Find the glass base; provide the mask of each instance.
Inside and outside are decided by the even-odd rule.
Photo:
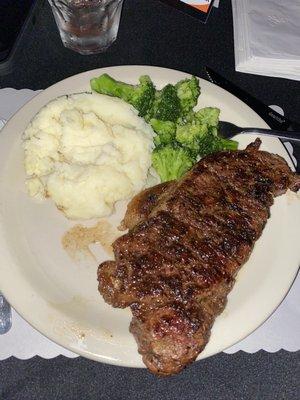
[[[85,44],[81,46],[81,43],[76,40],[77,41],[68,41],[62,40],[64,47],[65,47],[78,53],[82,55],[90,55],[102,53],[106,51],[115,41],[117,37],[114,37],[104,43],[95,43],[90,45],[90,47]]]

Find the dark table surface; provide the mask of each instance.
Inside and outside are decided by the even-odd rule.
[[[230,1],[221,0],[219,9],[214,9],[206,25],[154,0],[126,0],[117,41],[106,53],[92,56],[82,56],[66,49],[62,45],[49,7],[44,0],[35,28],[25,33],[15,69],[8,75],[0,76],[0,87],[43,89],[56,82],[83,71],[106,66],[130,64],[141,64],[154,65],[182,70],[205,78],[204,66],[209,65],[269,105],[276,104],[282,107],[289,118],[300,120],[300,82],[240,73],[235,72],[234,65],[232,18]],[[283,351],[272,354],[261,351],[254,354],[239,352],[233,355],[220,354],[192,365],[178,376],[158,379],[145,370],[129,369],[101,364],[81,358],[68,359],[61,356],[49,361],[37,357],[24,361],[12,358],[0,362],[0,400],[71,399],[174,399],[270,399],[300,399],[300,352],[290,353]]]

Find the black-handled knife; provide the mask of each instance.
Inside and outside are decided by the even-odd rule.
[[[269,107],[253,96],[237,86],[210,68],[209,67],[205,67],[206,72],[208,77],[211,82],[217,85],[231,93],[237,97],[245,103],[255,111],[271,128],[275,130],[296,131],[300,131],[300,124],[294,121],[292,121],[273,110]],[[295,165],[294,161],[292,160],[293,163],[297,172],[300,173],[300,144],[295,141],[291,141],[294,150],[293,154],[297,161],[297,168]]]
[[[240,99],[248,105],[273,129],[277,130],[296,131],[300,131],[300,124],[296,122],[292,121],[273,110],[269,107],[253,96],[237,86],[210,68],[209,67],[205,67],[206,72],[210,81],[215,84],[221,87],[234,95]]]

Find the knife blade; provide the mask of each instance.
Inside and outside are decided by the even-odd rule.
[[[206,66],[205,69],[208,77],[211,82],[231,93],[237,97],[245,103],[250,107],[269,125],[271,129],[277,130],[296,131],[300,131],[300,125],[298,122],[292,121],[286,117],[278,113],[247,92],[240,88],[230,81],[225,78],[215,71],[210,68]],[[294,149],[293,154],[297,161],[297,167],[292,157],[291,159],[294,165],[296,172],[300,174],[300,144],[295,141],[290,141]],[[288,141],[282,141],[283,144]]]

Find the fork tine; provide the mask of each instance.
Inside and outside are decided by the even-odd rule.
[[[234,136],[242,131],[242,128],[239,127],[229,122],[223,121],[219,121],[219,123],[218,132],[220,136],[226,139],[230,139]]]

